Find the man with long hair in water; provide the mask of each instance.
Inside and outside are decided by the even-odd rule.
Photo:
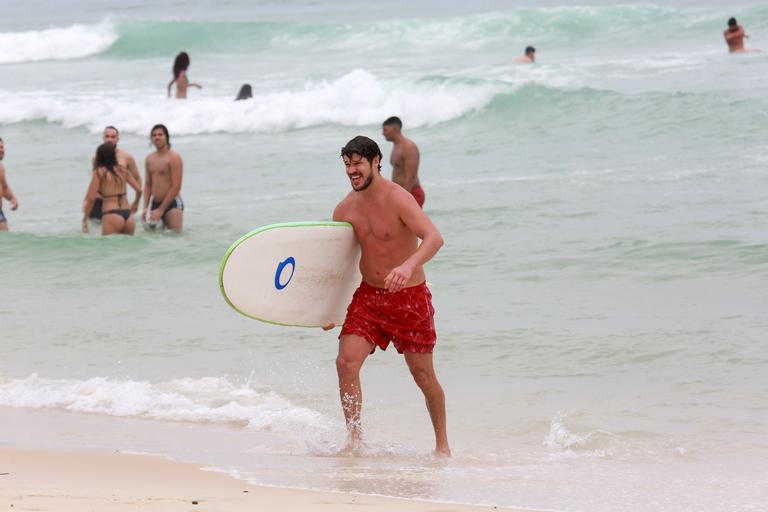
[[[199,89],[203,89],[200,84],[189,82],[187,75],[187,71],[190,64],[190,58],[187,52],[180,52],[176,57],[173,66],[173,79],[168,83],[167,90],[168,97],[171,97],[171,88],[174,83],[176,83],[176,93],[175,97],[178,99],[187,99],[187,87],[195,87]]]
[[[140,220],[153,230],[162,220],[163,226],[178,233],[182,231],[184,204],[180,195],[183,173],[183,162],[181,156],[171,149],[170,136],[166,125],[158,124],[153,127],[150,133],[151,142],[157,149],[146,157],[145,164],[144,206]]]

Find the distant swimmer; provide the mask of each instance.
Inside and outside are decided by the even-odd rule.
[[[14,211],[18,208],[18,201],[9,185],[8,185],[5,166],[2,162],[5,154],[4,143],[1,137],[0,140],[0,231],[8,231],[8,223],[2,209],[2,200],[5,199],[9,201],[11,210]]]
[[[170,136],[167,128],[161,124],[153,126],[150,135],[151,141],[157,150],[146,157],[145,164],[144,206],[141,216],[141,220],[152,229],[162,221],[164,227],[177,232],[182,232],[184,204],[180,195],[183,173],[183,161],[179,154],[171,149]]]
[[[200,84],[189,82],[187,75],[187,71],[190,64],[190,56],[185,52],[181,52],[176,57],[173,66],[173,79],[168,83],[167,89],[169,98],[171,95],[171,88],[174,83],[176,83],[176,99],[187,99],[187,87],[195,87],[199,89],[203,89]]]
[[[536,50],[533,46],[528,46],[525,50],[524,54],[516,59],[516,63],[521,64],[530,64],[535,63],[536,54]]]
[[[253,97],[251,84],[243,84],[236,97],[235,101],[244,100],[249,99]]]
[[[117,147],[119,140],[119,132],[117,128],[113,126],[108,126],[104,128],[103,137],[103,142],[115,145],[118,165],[124,170],[129,172],[139,184],[141,189],[141,177],[134,158],[130,153]],[[97,197],[89,214],[89,219],[96,221],[101,221],[102,215],[102,197]],[[134,215],[138,211],[138,207],[140,203],[141,193],[139,193],[134,201],[131,205],[131,211]],[[91,166],[93,167],[95,157],[91,157]]]
[[[728,27],[724,32],[724,37],[730,53],[742,53],[746,52],[761,51],[756,49],[744,49],[744,39],[749,37],[742,26],[738,24],[737,20],[733,17],[728,20]]]
[[[87,191],[83,207],[82,231],[89,233],[89,214],[97,196],[101,196],[103,204],[102,225],[102,235],[122,234],[134,235],[135,223],[126,193],[126,183],[132,187],[136,194],[136,204],[141,193],[141,188],[137,180],[127,171],[118,164],[115,145],[108,142],[100,145],[97,149],[95,157],[92,178]]]
[[[384,121],[382,127],[382,133],[386,140],[393,143],[393,149],[390,158],[390,163],[392,167],[392,181],[400,185],[414,196],[419,206],[423,207],[425,200],[425,191],[421,188],[418,176],[418,170],[420,157],[419,150],[416,144],[402,134],[402,121],[397,117],[393,116]]]
[[[362,441],[361,409],[362,405],[360,370],[366,359],[378,348],[385,350],[391,342],[396,351],[402,354],[415,382],[423,394],[434,431],[436,456],[451,456],[447,434],[445,396],[433,366],[433,352],[437,339],[434,320],[434,309],[423,266],[434,257],[444,243],[440,232],[411,196],[400,187],[380,175],[381,152],[376,142],[365,136],[357,136],[348,142],[340,152],[352,190],[336,207],[332,219],[351,223],[361,247],[360,269],[363,279],[352,298],[341,330],[336,364],[342,410],[348,430],[348,451],[358,451]],[[331,329],[333,324],[322,328]]]

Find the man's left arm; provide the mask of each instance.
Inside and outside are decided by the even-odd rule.
[[[403,152],[404,166],[403,187],[406,191],[411,192],[415,184],[417,174],[418,170],[420,157],[418,148],[414,145]]]
[[[4,166],[0,165],[0,183],[2,186],[3,193],[3,197],[9,201],[11,210],[16,210],[18,207],[18,201],[10,187],[7,182],[6,177]]]
[[[417,250],[404,262],[390,272],[384,280],[385,286],[389,291],[395,292],[404,288],[410,279],[414,270],[431,260],[444,244],[442,236],[436,227],[411,195],[399,193],[395,197],[396,208],[402,221],[421,241]]]

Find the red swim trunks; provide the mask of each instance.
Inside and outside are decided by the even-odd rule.
[[[423,208],[423,205],[425,201],[425,193],[423,189],[419,186],[416,186],[411,189],[411,193],[414,197],[419,205],[419,206]]]
[[[431,303],[431,294],[425,283],[403,289],[397,292],[390,292],[382,288],[376,288],[363,281],[352,297],[340,335],[357,335],[364,338],[373,345],[371,353],[375,351],[376,345],[385,351],[391,340],[397,352],[432,353],[437,338],[434,323],[434,309]]]

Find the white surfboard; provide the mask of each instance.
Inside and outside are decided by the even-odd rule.
[[[220,289],[227,303],[243,315],[262,321],[280,325],[318,327],[332,324],[341,325],[354,292],[361,282],[359,269],[360,249],[352,227],[348,222],[299,222],[267,225],[248,233],[232,244],[222,260],[219,275]]]

